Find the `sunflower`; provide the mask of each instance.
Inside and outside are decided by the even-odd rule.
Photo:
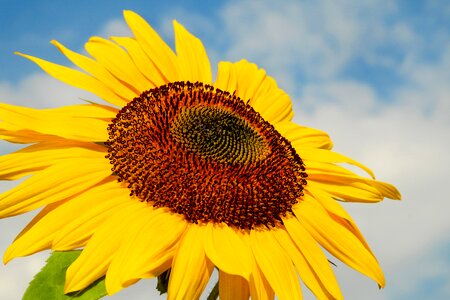
[[[383,273],[374,255],[352,219],[338,202],[377,202],[386,197],[399,200],[400,195],[393,185],[375,180],[370,169],[347,157],[332,151],[332,142],[327,134],[318,130],[294,124],[290,98],[265,71],[247,61],[219,62],[217,76],[213,82],[209,60],[201,41],[174,20],[176,54],[142,18],[132,11],[124,11],[124,17],[135,37],[90,38],[85,47],[90,57],[72,51],[56,41],[51,41],[78,69],[73,69],[20,53],[38,65],[50,75],[70,85],[89,91],[108,103],[103,105],[89,100],[84,104],[41,110],[5,104],[0,105],[0,135],[3,140],[28,145],[20,150],[0,157],[0,179],[5,180],[25,179],[20,185],[0,195],[0,217],[4,218],[43,208],[9,247],[4,255],[4,262],[47,249],[63,251],[81,248],[82,252],[66,272],[65,293],[80,291],[104,275],[108,294],[113,294],[141,279],[169,274],[168,299],[196,299],[201,295],[215,267],[219,274],[220,299],[273,299],[300,299],[302,295],[298,276],[319,299],[343,298],[335,277],[322,248],[349,266],[371,278],[382,288],[385,284]],[[343,163],[361,168],[369,176],[362,176],[344,168]]]

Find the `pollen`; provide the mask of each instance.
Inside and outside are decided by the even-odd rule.
[[[109,138],[106,144],[113,173],[128,186],[132,197],[151,203],[155,207],[165,207],[174,213],[183,215],[187,221],[194,223],[222,223],[242,229],[253,229],[261,226],[272,227],[282,223],[282,218],[292,211],[292,205],[301,200],[307,176],[303,162],[286,138],[281,135],[248,104],[234,94],[197,82],[174,82],[145,92],[122,108],[108,126]]]

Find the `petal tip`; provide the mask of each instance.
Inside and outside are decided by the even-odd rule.
[[[123,10],[123,15],[125,20],[127,21],[133,18],[137,18],[142,19],[142,17],[138,14],[135,12],[131,10]]]
[[[180,23],[177,20],[173,19],[172,22],[175,33],[176,34],[181,31],[181,33],[186,34],[192,35],[190,36],[198,40],[198,38],[194,36]]]
[[[12,243],[6,250],[3,256],[3,264],[5,265],[7,264],[15,258],[19,256],[15,253],[15,246],[14,248]]]
[[[111,280],[108,280],[108,276],[107,275],[105,282],[105,287],[108,295],[110,296],[115,294],[121,290],[123,289],[123,288],[116,279],[113,283]]]
[[[68,281],[66,280],[63,292],[65,293],[63,294],[66,294],[77,291],[77,289],[73,286],[72,281]]]
[[[135,14],[134,11],[125,9],[124,11],[123,9],[123,14],[125,17],[128,16]]]
[[[3,257],[3,264],[6,265],[14,258],[12,257],[11,256],[6,253],[8,252],[6,252]]]

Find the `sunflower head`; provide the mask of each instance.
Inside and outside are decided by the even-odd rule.
[[[287,139],[281,135],[251,107],[234,94],[197,82],[174,82],[145,92],[122,108],[108,127],[109,139],[106,143],[113,172],[118,175],[118,181],[125,181],[132,192],[139,200],[149,202],[155,207],[165,207],[176,213],[183,215],[187,221],[194,223],[223,223],[237,228],[250,229],[259,226],[274,226],[282,221],[302,196],[306,176],[304,164]]]
[[[134,37],[91,38],[86,44],[87,56],[72,51],[55,41],[51,42],[78,68],[65,67],[32,56],[20,54],[36,63],[45,71],[63,82],[88,91],[105,100],[107,104],[89,103],[41,110],[0,103],[0,139],[28,145],[22,149],[0,157],[0,180],[25,179],[16,187],[0,195],[0,218],[8,217],[43,208],[7,249],[3,261],[49,249],[60,251],[82,249],[81,255],[67,265],[64,293],[88,289],[90,285],[103,277],[108,294],[113,294],[141,279],[158,277],[167,289],[169,299],[195,299],[200,297],[214,269],[218,269],[220,297],[226,299],[291,299],[301,299],[299,277],[319,299],[343,298],[323,248],[343,262],[384,286],[384,277],[378,262],[358,228],[338,202],[379,202],[385,197],[399,199],[400,195],[393,185],[376,180],[368,167],[332,150],[332,143],[327,133],[291,122],[293,114],[290,98],[265,71],[246,61],[219,63],[217,77],[213,82],[209,60],[201,41],[174,21],[176,51],[172,50],[139,15],[127,10],[124,15]],[[343,162],[366,170],[369,176],[361,176],[345,168]]]

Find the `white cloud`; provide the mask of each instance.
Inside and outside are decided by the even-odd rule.
[[[409,88],[399,89],[397,96],[405,106],[415,106],[419,107],[430,115],[442,122],[450,123],[450,92],[449,86],[450,78],[450,43],[439,45],[442,50],[440,57],[435,62],[418,61],[413,58],[407,59],[402,66],[401,71],[409,80]]]
[[[38,108],[45,108],[62,106],[63,105],[78,104],[82,103],[82,99],[99,100],[91,94],[69,86],[49,76],[42,72],[42,73],[31,74],[16,84],[12,84],[7,82],[0,82],[0,101],[3,102],[16,105],[21,105]]]
[[[300,70],[307,76],[313,78],[329,78],[338,75],[349,62],[356,59],[362,59],[370,63],[379,63],[378,59],[383,59],[385,65],[389,65],[395,63],[390,59],[376,55],[380,48],[391,46],[403,49],[411,45],[416,39],[415,34],[403,23],[399,21],[393,24],[389,24],[385,21],[389,15],[395,13],[398,9],[393,1],[386,1],[381,4],[379,1],[333,1],[325,0],[312,2],[288,1],[279,2],[267,1],[249,1],[235,2],[225,7],[222,13],[222,18],[232,46],[228,54],[231,59],[238,59],[243,56],[263,63],[264,67],[277,75]]]
[[[111,36],[130,36],[132,35],[131,31],[122,17],[121,19],[114,19],[110,21],[107,22],[99,32],[99,36],[106,38],[108,38]]]
[[[49,254],[43,252],[26,258],[20,258],[12,261],[6,266],[0,265],[0,294],[4,300],[8,300],[19,299],[26,289],[29,282],[34,276],[43,266],[48,255]],[[8,245],[26,224],[29,220],[31,216],[20,216],[13,219],[0,220],[0,226],[2,234],[2,237],[0,241],[0,250],[3,254]]]

